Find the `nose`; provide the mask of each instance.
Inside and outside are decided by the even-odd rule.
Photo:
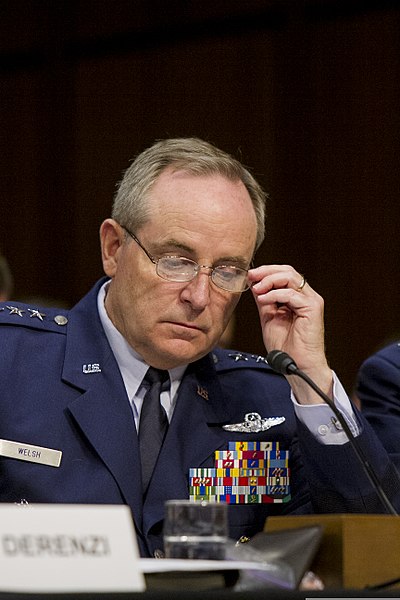
[[[210,276],[212,271],[212,267],[202,266],[196,276],[192,280],[188,282],[182,290],[181,295],[182,299],[186,302],[189,302],[195,309],[200,310],[206,307],[210,300]],[[207,271],[203,270],[207,268]]]

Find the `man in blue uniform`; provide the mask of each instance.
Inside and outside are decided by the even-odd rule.
[[[162,550],[162,528],[165,500],[176,498],[207,499],[229,503],[230,536],[234,539],[261,531],[268,515],[289,512],[384,511],[329,407],[300,378],[288,377],[291,389],[284,377],[273,372],[262,357],[216,348],[241,295],[249,289],[257,305],[265,348],[285,351],[337,403],[372,464],[394,503],[400,503],[399,479],[387,455],[367,425],[355,413],[324,355],[323,300],[296,270],[286,265],[266,265],[250,268],[255,252],[264,238],[265,194],[251,175],[238,161],[211,145],[198,139],[161,140],[138,156],[126,172],[114,200],[112,216],[104,221],[99,232],[105,277],[70,311],[11,303],[0,304],[0,377],[1,381],[0,448],[0,500],[5,502],[124,503],[130,505],[142,556],[159,556]]]
[[[400,342],[394,342],[387,345],[366,359],[362,365],[358,374],[357,385],[357,396],[361,404],[361,408],[364,415],[373,428],[400,472]]]

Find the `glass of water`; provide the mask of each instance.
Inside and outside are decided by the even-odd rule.
[[[225,556],[226,545],[228,540],[228,530],[227,505],[223,503],[214,503],[203,501],[194,502],[187,500],[170,500],[165,503],[165,516],[163,533],[165,554],[165,558],[223,560]]]

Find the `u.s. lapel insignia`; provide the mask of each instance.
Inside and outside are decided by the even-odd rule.
[[[285,417],[275,417],[261,418],[259,413],[254,412],[245,414],[244,421],[245,422],[232,424],[223,425],[223,429],[230,431],[249,433],[256,433],[267,430],[274,426],[280,425],[285,421]]]
[[[208,391],[207,389],[198,385],[197,388],[197,394],[206,400],[209,400]]]
[[[82,365],[82,370],[84,374],[100,373],[101,371],[100,365],[97,363],[93,363],[91,364],[86,364]]]

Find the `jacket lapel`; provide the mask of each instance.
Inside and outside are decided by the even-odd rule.
[[[137,527],[141,530],[142,506],[141,478],[139,450],[136,430],[130,405],[119,369],[102,328],[97,309],[97,295],[99,286],[96,286],[70,313],[64,366],[62,376],[63,380],[82,390],[82,394],[69,404],[69,410],[85,436],[113,476],[126,503],[131,507]],[[86,325],[90,319],[90,329]]]

